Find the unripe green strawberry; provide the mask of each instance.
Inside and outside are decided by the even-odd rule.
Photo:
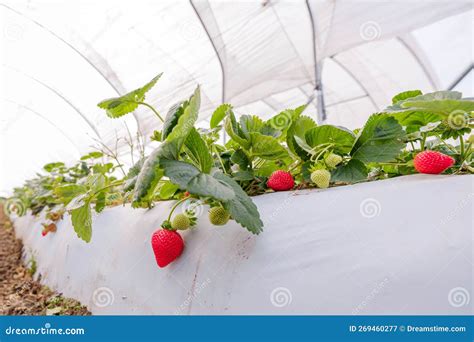
[[[330,172],[326,170],[322,169],[314,171],[311,174],[311,180],[317,187],[322,188],[328,188],[331,176]]]
[[[341,163],[343,158],[339,155],[332,153],[325,157],[325,162],[328,167],[333,168],[339,164],[340,163]]]
[[[228,211],[221,207],[214,207],[209,210],[209,219],[212,224],[215,225],[219,226],[224,225],[229,221],[230,217],[230,215]]]
[[[186,215],[182,213],[181,213],[179,214],[178,214],[174,217],[171,225],[174,230],[185,230],[189,228],[191,223],[189,217]]]

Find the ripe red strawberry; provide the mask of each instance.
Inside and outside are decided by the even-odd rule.
[[[417,154],[414,159],[414,166],[417,171],[421,173],[430,174],[439,174],[441,173],[453,165],[455,160],[451,157],[442,153],[435,151],[427,150]]]
[[[49,231],[45,229],[43,229],[41,233],[43,237],[47,235]]]
[[[294,180],[291,174],[288,172],[281,170],[277,170],[272,173],[267,182],[267,186],[273,190],[276,191],[284,191],[292,189],[294,185]]]
[[[159,229],[153,233],[151,241],[152,246],[158,266],[162,268],[166,266],[170,263],[177,259],[181,254],[184,248],[184,243],[182,238],[178,232],[165,229]]]

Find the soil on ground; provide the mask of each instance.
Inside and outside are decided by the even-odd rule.
[[[24,265],[22,261],[22,244],[20,240],[15,237],[15,233],[10,221],[4,219],[4,215],[0,215],[0,315],[90,315],[90,312],[76,300],[65,298],[60,294],[53,291],[47,287],[42,285],[37,281],[33,280],[33,275],[36,270],[36,261],[30,260]]]

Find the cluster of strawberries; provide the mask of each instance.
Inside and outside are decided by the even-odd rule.
[[[156,260],[159,267],[164,267],[174,261],[182,254],[184,247],[184,242],[177,230],[185,230],[193,225],[193,219],[185,214],[178,214],[168,226],[165,226],[153,233],[151,241]],[[418,172],[428,174],[438,174],[443,172],[454,164],[454,158],[436,151],[428,151],[418,153],[414,159],[414,167]],[[277,170],[271,174],[267,182],[267,187],[275,191],[285,191],[290,190],[294,187],[295,183],[294,179],[290,172],[282,170]],[[225,224],[230,220],[230,215],[227,210],[221,207],[212,207],[209,212],[209,219],[212,224],[220,226]],[[321,168],[316,168],[311,174],[311,181],[320,188],[328,188],[331,175],[327,169]],[[342,157],[331,153],[324,162],[326,167],[330,169],[342,162]]]
[[[186,211],[188,212],[176,214],[171,222],[167,221],[163,223],[161,228],[154,232],[151,240],[152,248],[154,252],[156,261],[159,267],[163,268],[178,258],[182,253],[184,249],[184,241],[180,234],[176,231],[180,230],[182,231],[190,228],[196,224],[196,219],[192,212]],[[214,206],[209,209],[209,219],[210,223],[216,226],[223,226],[230,220],[231,216],[229,212],[224,208],[220,206]],[[185,193],[185,197],[189,197],[189,193]]]

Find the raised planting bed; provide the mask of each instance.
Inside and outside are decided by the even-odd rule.
[[[94,214],[94,235],[90,244],[78,239],[67,214],[57,224],[57,232],[41,237],[42,219],[29,214],[13,219],[17,235],[23,240],[27,260],[32,256],[38,264],[36,275],[46,285],[87,305],[93,314],[398,314],[462,315],[472,314],[472,305],[469,301],[473,286],[472,267],[473,220],[472,213],[472,184],[474,178],[470,175],[414,175],[341,187],[272,193],[254,197],[264,225],[264,233],[256,237],[233,221],[222,227],[209,225],[206,208],[201,207],[197,228],[182,233],[186,246],[180,258],[162,270],[157,267],[149,238],[167,216],[173,202],[160,202],[152,209],[132,209],[129,205],[107,208],[100,214]]]

